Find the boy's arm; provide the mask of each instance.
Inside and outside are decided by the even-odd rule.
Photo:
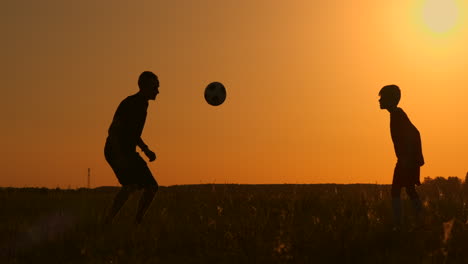
[[[421,142],[419,132],[414,126],[408,126],[406,130],[405,137],[405,156],[403,159],[403,163],[408,166],[421,166],[424,164],[424,160],[422,157]]]

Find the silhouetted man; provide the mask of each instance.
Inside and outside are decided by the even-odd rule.
[[[148,158],[150,162],[156,159],[155,153],[151,151],[141,138],[142,131],[146,120],[147,110],[149,100],[155,100],[156,96],[159,92],[159,81],[156,75],[151,72],[146,71],[140,74],[138,81],[139,92],[133,95],[129,96],[121,102],[116,111],[109,129],[104,151],[106,160],[112,168],[122,188],[115,197],[111,208],[105,220],[106,223],[110,223],[126,201],[128,200],[130,194],[136,190],[143,189],[143,193],[140,199],[135,221],[138,225],[142,220],[154,197],[158,189],[158,185],[146,163],[136,151],[137,145]]]
[[[395,227],[399,229],[401,222],[401,202],[400,198],[401,188],[405,187],[406,191],[412,202],[417,215],[419,215],[422,208],[420,200],[415,189],[415,185],[420,185],[420,166],[424,165],[420,135],[416,127],[412,124],[404,111],[397,106],[400,100],[401,94],[399,87],[395,85],[387,85],[382,88],[379,93],[380,97],[380,108],[390,111],[390,125],[391,135],[397,159],[397,163],[395,167],[394,172],[391,193]]]

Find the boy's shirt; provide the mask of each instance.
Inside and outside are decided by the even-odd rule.
[[[391,112],[390,119],[390,125],[391,135],[394,146],[395,151],[398,161],[398,163],[406,165],[415,166],[420,166],[424,165],[424,160],[422,152],[422,146],[421,141],[420,134],[416,127],[412,124],[405,112],[401,108],[397,108],[397,110]]]

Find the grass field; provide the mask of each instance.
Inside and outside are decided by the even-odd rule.
[[[118,188],[101,188],[90,190],[22,189],[6,188],[0,189],[0,263],[276,263],[468,263],[468,227],[467,220],[468,206],[463,184],[450,184],[441,180],[441,184],[431,183],[422,185],[418,190],[423,201],[425,214],[425,225],[413,229],[412,209],[408,200],[403,202],[404,228],[399,232],[391,232],[392,221],[389,185],[197,185],[161,187],[159,192],[142,225],[134,227],[133,220],[139,195],[134,195],[125,206],[112,225],[102,226],[101,221]]]

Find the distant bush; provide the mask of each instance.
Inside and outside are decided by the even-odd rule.
[[[435,197],[450,199],[463,196],[468,196],[468,180],[466,177],[464,182],[459,178],[455,176],[450,176],[446,178],[439,176],[433,179],[430,177],[425,177],[423,182],[423,186],[421,188],[425,190],[430,196]]]

